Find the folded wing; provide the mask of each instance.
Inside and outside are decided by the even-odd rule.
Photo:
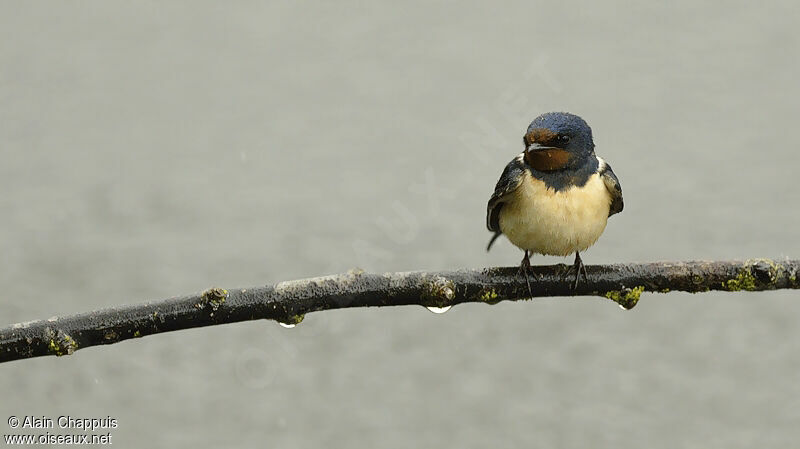
[[[487,212],[486,223],[488,230],[495,233],[487,247],[487,251],[489,250],[496,239],[502,234],[499,223],[499,215],[508,194],[517,189],[521,183],[523,178],[524,165],[522,161],[522,156],[520,155],[507,164],[496,185],[495,190],[488,202],[487,207]]]
[[[603,160],[599,158],[601,163],[598,171],[604,183],[612,198],[609,213],[609,217],[623,210],[624,205],[621,186],[617,177],[612,170],[610,165]]]

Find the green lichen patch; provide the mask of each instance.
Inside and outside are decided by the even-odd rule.
[[[477,298],[482,302],[492,305],[496,304],[500,301],[499,296],[496,291],[492,288],[486,288],[482,289]]]
[[[281,320],[279,321],[285,325],[296,325],[300,323],[304,320],[304,314],[299,314],[298,315],[294,315],[287,317],[289,318],[285,320]]]
[[[142,336],[140,331],[139,330],[135,330],[132,335],[135,338],[140,338]]]
[[[58,335],[54,338],[49,339],[48,348],[51,353],[57,356],[71,355],[78,349],[78,345],[76,341],[68,335],[60,331],[59,331]]]
[[[746,291],[750,291],[755,290],[756,284],[756,280],[748,268],[743,268],[738,274],[736,278],[725,281],[722,284],[723,288],[732,292],[745,290]]]
[[[214,287],[203,292],[202,297],[202,302],[210,308],[212,312],[216,311],[223,305],[226,300],[228,296],[228,291],[222,288]]]
[[[119,336],[116,331],[112,330],[109,330],[104,333],[104,339],[107,341],[117,341],[119,340]]]
[[[626,288],[619,290],[610,291],[606,292],[605,297],[614,301],[627,310],[629,310],[636,306],[645,287],[643,286],[637,286],[630,289]]]

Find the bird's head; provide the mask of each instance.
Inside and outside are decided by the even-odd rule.
[[[591,129],[585,121],[579,116],[564,112],[551,112],[540,115],[530,125],[523,139],[525,147],[525,161],[535,170],[545,172],[581,168],[594,152],[594,147]]]

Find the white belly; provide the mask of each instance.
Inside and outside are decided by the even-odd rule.
[[[522,183],[514,193],[509,195],[500,212],[499,219],[500,228],[511,242],[522,249],[541,254],[560,256],[566,256],[577,251],[583,251],[595,243],[604,230],[607,222],[611,198],[606,186],[598,174],[592,175],[586,184],[580,188],[573,187],[559,192],[546,188],[544,182],[536,179],[526,172]]]

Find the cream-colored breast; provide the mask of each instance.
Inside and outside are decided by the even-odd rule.
[[[515,192],[508,195],[499,215],[500,228],[513,244],[525,250],[547,255],[566,256],[577,251],[583,251],[595,243],[604,230],[607,222],[611,198],[606,186],[598,174],[593,174],[584,186],[571,188],[558,192],[553,189],[547,188],[544,182],[534,178],[526,171],[522,182]]]

